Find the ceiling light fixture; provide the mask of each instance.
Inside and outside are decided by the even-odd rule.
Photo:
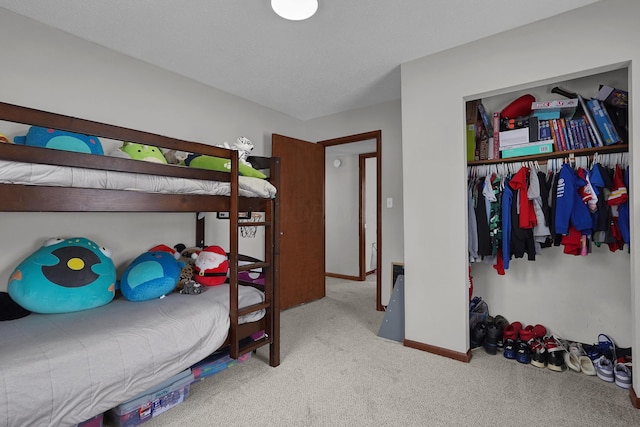
[[[284,19],[298,21],[307,19],[314,15],[318,8],[318,0],[271,0],[271,5],[274,12]]]

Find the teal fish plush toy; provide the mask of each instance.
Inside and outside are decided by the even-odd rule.
[[[22,261],[11,274],[8,284],[8,293],[15,302],[24,308],[33,312],[47,314],[71,312],[94,308],[107,304],[114,298],[115,290],[116,270],[109,250],[82,236],[66,239],[58,238],[47,240],[43,246]]]

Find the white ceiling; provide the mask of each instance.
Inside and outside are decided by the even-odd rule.
[[[0,0],[0,6],[114,50],[303,120],[319,117],[400,98],[400,63],[421,57],[596,2],[595,0],[321,0],[317,14],[306,21],[287,22],[273,13],[268,0]]]

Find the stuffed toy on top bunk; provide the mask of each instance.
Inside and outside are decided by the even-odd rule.
[[[31,126],[26,135],[14,137],[14,143],[22,145],[47,148],[84,153],[91,154],[104,155],[104,151],[101,143],[98,137],[48,128],[35,126]]]

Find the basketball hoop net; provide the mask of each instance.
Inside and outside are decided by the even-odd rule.
[[[246,238],[255,238],[257,230],[257,226],[253,225],[254,226],[248,225],[244,225],[240,227],[240,233],[241,237]],[[239,219],[238,222],[245,224],[257,223],[262,221],[262,213],[258,212],[253,212],[250,218],[244,219]]]

